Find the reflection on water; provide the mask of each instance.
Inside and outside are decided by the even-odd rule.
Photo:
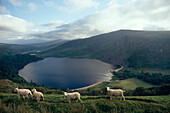
[[[19,71],[19,75],[23,77],[29,82],[32,80],[32,81],[42,85],[52,86],[58,88],[68,88],[72,89],[86,86],[101,81],[105,81],[110,80],[112,75],[109,70],[113,69],[112,65],[102,62],[98,60],[90,59],[80,59],[60,58],[44,58],[46,59],[37,62],[31,63],[27,65],[22,69]]]

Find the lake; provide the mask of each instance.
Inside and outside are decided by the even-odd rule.
[[[82,87],[86,86],[102,81],[109,81],[113,75],[109,71],[113,69],[113,66],[107,63],[105,63],[101,61],[93,59],[80,59],[62,58],[45,58],[43,60],[31,63],[25,66],[23,69],[19,70],[19,76],[23,77],[26,81],[30,82],[32,81],[41,85],[51,86],[54,87],[63,89],[66,88],[73,89]]]

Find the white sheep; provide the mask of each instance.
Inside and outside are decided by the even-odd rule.
[[[76,92],[70,93],[64,92],[64,96],[67,98],[69,103],[71,103],[70,99],[71,100],[72,99],[77,99],[76,102],[78,102],[78,99],[81,103],[82,101],[80,98],[81,94],[80,96],[80,93]]]
[[[44,96],[41,92],[37,92],[35,88],[32,89],[33,95],[37,100],[37,102],[39,102],[41,97],[42,97],[44,101]]]
[[[120,89],[111,89],[108,87],[107,86],[107,90],[109,97],[110,95],[110,100],[112,100],[112,96],[121,96],[120,100],[122,100],[122,97],[124,101],[125,99],[125,98],[123,94],[123,92],[126,92]]]
[[[19,99],[21,94],[21,97],[22,95],[25,101],[25,95],[28,99],[30,94],[32,98],[32,94],[30,90],[28,89],[18,89],[18,87],[14,89],[14,92],[17,92],[18,96]]]

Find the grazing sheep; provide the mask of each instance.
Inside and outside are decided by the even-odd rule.
[[[71,103],[71,101],[69,100],[73,99],[77,99],[76,102],[78,102],[78,99],[81,103],[82,101],[80,98],[80,93],[76,92],[70,93],[64,92],[64,96],[67,98],[69,103]]]
[[[30,94],[32,98],[32,94],[30,90],[28,89],[18,89],[18,87],[14,89],[14,92],[17,92],[18,96],[19,99],[21,94],[21,97],[22,95],[25,101],[25,95],[28,99]]]
[[[122,97],[124,101],[125,99],[125,98],[123,94],[123,92],[126,92],[120,89],[111,89],[108,87],[107,86],[107,90],[109,97],[110,95],[110,100],[112,100],[112,96],[121,96],[120,100],[122,100]]]
[[[37,102],[39,102],[41,97],[42,97],[44,101],[44,96],[41,92],[37,92],[35,88],[32,89],[33,95],[37,100]]]

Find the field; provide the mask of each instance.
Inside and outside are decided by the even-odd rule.
[[[113,100],[109,100],[108,96],[82,96],[81,98],[83,102],[81,103],[77,103],[73,100],[71,104],[68,103],[66,97],[65,99],[63,95],[56,95],[48,94],[50,95],[45,94],[45,100],[38,103],[36,101],[34,97],[33,101],[31,98],[24,101],[21,97],[19,100],[16,94],[8,93],[0,93],[0,111],[4,113],[12,112],[23,113],[41,112],[43,113],[54,112],[58,113],[61,112],[76,112],[74,113],[87,112],[101,112],[99,113],[105,112],[122,113],[120,112],[132,113],[132,112],[136,113],[141,113],[145,112],[149,113],[153,112],[157,113],[161,112],[168,113],[170,110],[170,96],[125,96],[126,100],[125,101],[121,101],[120,102],[119,97],[114,97]]]
[[[156,86],[151,84],[150,84],[141,80],[134,78],[131,78],[127,79],[119,81],[105,82],[102,83],[95,86],[89,89],[97,89],[106,88],[107,86],[110,87],[116,87],[129,90],[129,89],[132,90],[133,90],[138,87],[142,87],[146,88]]]

